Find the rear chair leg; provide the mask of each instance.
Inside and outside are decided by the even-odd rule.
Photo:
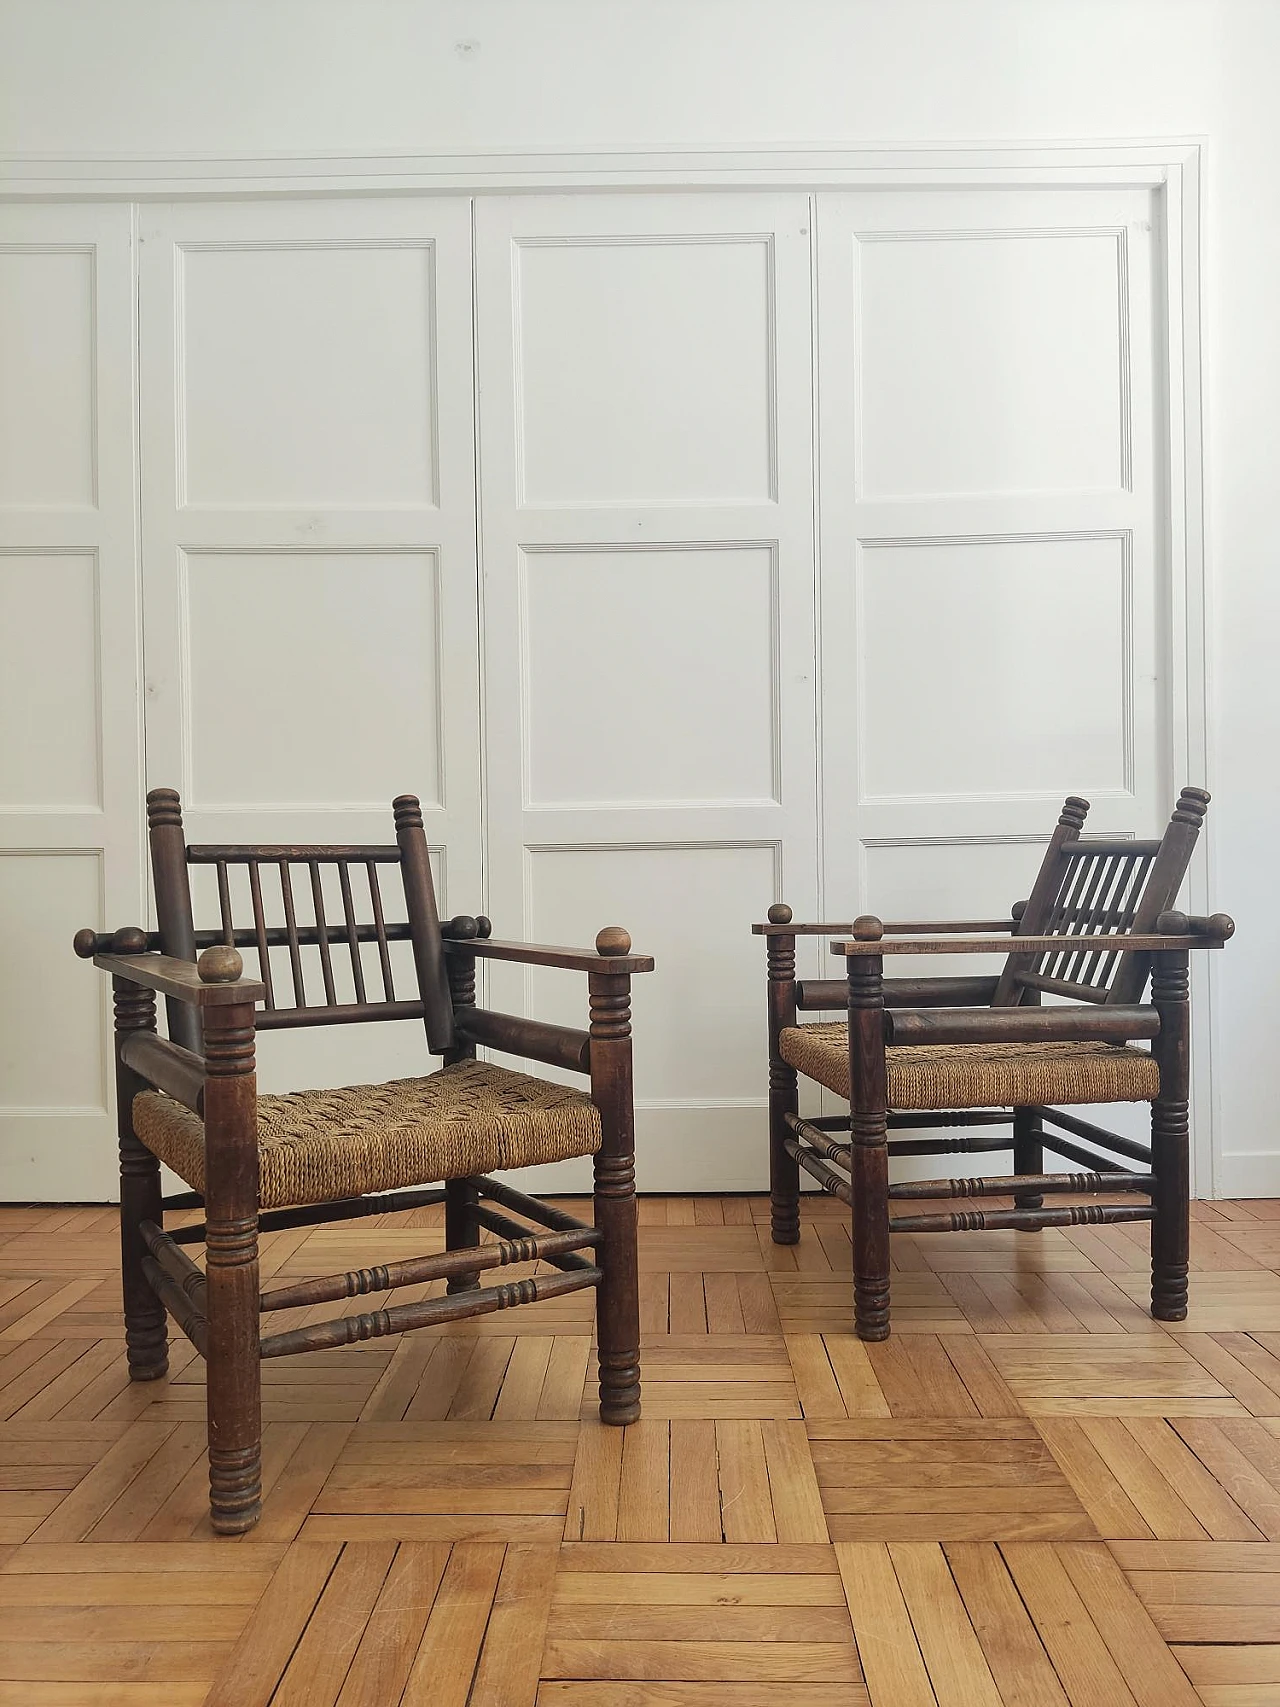
[[[464,1178],[445,1182],[445,1218],[446,1250],[451,1251],[479,1246],[480,1241],[480,1228],[477,1213],[479,1198],[478,1189],[470,1179]],[[450,1276],[446,1283],[446,1293],[454,1294],[478,1289],[480,1284],[478,1272]]]
[[[800,1238],[800,1183],[798,1163],[785,1147],[785,1140],[792,1134],[784,1116],[798,1112],[798,1083],[796,1071],[776,1056],[770,1057],[769,1113],[771,1236],[772,1242],[782,1245],[797,1244]]]
[[[604,1423],[623,1427],[640,1417],[640,1335],[638,1289],[638,1250],[634,1163],[634,1127],[630,1025],[630,978],[602,971],[589,974],[592,1098],[601,1114],[602,1144],[594,1159],[594,1222],[605,1237],[596,1257],[602,1272],[596,1299],[600,1416]],[[628,953],[631,940],[621,931],[598,936],[597,941],[626,941],[615,953]]]
[[[116,1068],[121,1195],[120,1204],[121,1261],[127,1361],[130,1380],[142,1382],[163,1378],[168,1372],[166,1311],[145,1277],[141,1264],[147,1250],[138,1228],[145,1220],[162,1227],[163,1213],[159,1162],[134,1133],[132,1110],[133,1097],[146,1086],[118,1057]],[[155,1030],[155,994],[124,979],[113,979],[117,1047],[122,1037],[133,1030]]]
[[[1043,1173],[1043,1131],[1042,1118],[1038,1110],[1033,1108],[1015,1108],[1013,1117],[1014,1133],[1013,1161],[1015,1175]],[[1043,1206],[1043,1194],[1032,1190],[1014,1193],[1015,1208],[1035,1210]],[[1022,1231],[1035,1231],[1039,1229],[1031,1228]]]

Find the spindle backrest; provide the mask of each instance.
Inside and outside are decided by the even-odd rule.
[[[1131,952],[1090,950],[1090,936],[1154,933],[1159,916],[1174,905],[1211,797],[1202,789],[1184,788],[1163,837],[1159,841],[1122,838],[1083,838],[1081,832],[1090,803],[1074,796],[1067,799],[1032,891],[1016,927],[1015,935],[1062,936],[1064,948],[1039,955],[1010,953],[993,998],[993,1006],[1014,1006],[1045,993],[1098,1004],[1131,1005],[1141,1000],[1150,970],[1149,956]]]
[[[165,953],[191,961],[208,942],[224,942],[255,953],[266,997],[256,1023],[261,1030],[388,1019],[423,1018],[430,1050],[439,1055],[453,1045],[453,1016],[427,844],[419,800],[406,794],[393,802],[397,842],[383,846],[186,845],[177,791],[157,788],[148,794],[148,820],[161,947]],[[191,876],[192,867],[211,867],[216,878],[219,918],[216,928],[195,930]],[[187,1004],[170,1003],[170,1036],[190,1048],[199,1049],[198,1015]],[[411,943],[417,984],[397,990],[390,944],[400,941]],[[400,880],[385,897],[378,869],[395,868]],[[289,967],[272,966],[272,950],[286,948]],[[377,967],[366,961],[363,944],[377,944]],[[282,925],[267,922],[278,901]],[[401,892],[406,918],[393,916]],[[237,893],[241,904],[241,922],[235,917]]]

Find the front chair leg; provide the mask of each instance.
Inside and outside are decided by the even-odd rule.
[[[1188,1316],[1189,1220],[1189,1048],[1188,953],[1183,950],[1158,952],[1153,958],[1152,994],[1162,1027],[1152,1046],[1160,1071],[1160,1090],[1151,1111],[1153,1194],[1151,1315],[1157,1320],[1180,1321]]]
[[[603,1275],[597,1289],[596,1313],[599,1362],[600,1417],[604,1423],[622,1427],[640,1417],[640,1334],[638,1288],[638,1249],[634,1159],[634,1127],[630,1025],[630,977],[604,972],[590,974],[591,1094],[600,1114],[603,1141],[594,1159],[594,1216],[604,1241],[596,1256]],[[624,932],[601,933],[596,944],[626,941],[611,952],[626,954],[631,944]]]
[[[132,1112],[133,1098],[145,1086],[142,1080],[117,1057],[116,1069],[121,1196],[120,1219],[123,1306],[129,1379],[140,1382],[162,1379],[168,1372],[166,1311],[143,1272],[142,1262],[147,1252],[139,1228],[144,1221],[163,1226],[160,1163],[135,1135]],[[122,978],[113,980],[117,1045],[128,1032],[155,1029],[155,994]]]
[[[879,955],[849,956],[847,968],[850,1068],[850,1118],[855,1327],[858,1337],[868,1342],[888,1339],[890,1330],[889,1181],[887,1131],[887,1069],[884,1034],[883,961]],[[863,917],[854,922],[853,936],[861,941],[879,941],[883,928],[878,918]]]
[[[1014,1173],[1018,1175],[1039,1174],[1043,1172],[1043,1127],[1040,1112],[1035,1108],[1015,1108],[1013,1118],[1014,1147],[1013,1151]],[[1024,1191],[1014,1194],[1014,1207],[1021,1209],[1041,1209],[1044,1200],[1042,1192]]]
[[[258,1147],[252,1006],[238,1004],[207,1009],[205,1019],[206,1079],[205,1104],[206,1166],[207,1395],[211,1521],[218,1534],[240,1534],[254,1527],[261,1513],[261,1384],[258,1251]]]
[[[782,1058],[778,1048],[782,1031],[797,1024],[797,1007],[795,977],[795,936],[781,933],[766,938],[769,988],[769,1117],[771,1237],[774,1244],[798,1244],[800,1237],[800,1181],[798,1164],[785,1145],[792,1132],[785,1117],[799,1113],[797,1071]],[[791,923],[791,909],[782,903],[770,907],[768,915],[771,925]]]
[[[852,1226],[855,1332],[860,1339],[873,1342],[888,1339],[890,1331],[890,1301],[888,1163],[887,1142],[860,1126],[860,1116],[853,1115],[851,1177],[853,1199]]]
[[[480,1228],[477,1213],[479,1202],[479,1191],[470,1178],[445,1181],[445,1220],[446,1250],[451,1251],[479,1246],[480,1241]],[[478,1271],[451,1276],[446,1283],[446,1293],[455,1294],[478,1289],[480,1284]]]

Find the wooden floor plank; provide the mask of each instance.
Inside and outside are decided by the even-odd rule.
[[[937,1702],[887,1547],[879,1544],[837,1543],[836,1556],[857,1645],[859,1660],[873,1707],[937,1707]]]
[[[805,1428],[803,1422],[773,1421],[760,1425],[777,1540],[782,1543],[825,1543],[829,1538],[827,1524]]]
[[[1000,1547],[1013,1579],[1069,1697],[1073,1707],[1139,1707],[1115,1659],[1075,1587],[1053,1544],[1015,1543]]]
[[[944,1548],[948,1563],[987,1664],[1008,1707],[1068,1707],[1067,1696],[995,1543],[953,1543]]]
[[[889,1553],[939,1707],[1002,1707],[1000,1694],[941,1548],[937,1544],[891,1543]]]
[[[505,1546],[466,1542],[455,1546],[437,1593],[401,1697],[401,1707],[466,1707],[506,1553]]]
[[[670,1538],[672,1542],[717,1543],[722,1539],[719,1474],[714,1420],[677,1419],[670,1422]]]
[[[583,1425],[575,1460],[564,1531],[565,1541],[614,1541],[617,1534],[624,1430],[586,1421]]]
[[[667,1541],[670,1536],[671,1439],[669,1421],[646,1419],[631,1425],[624,1430],[622,1465],[619,1482],[616,1538],[620,1541]]]
[[[1058,1548],[1058,1556],[1139,1707],[1198,1707],[1196,1692],[1160,1636],[1142,1604],[1103,1544],[1067,1545]]]
[[[296,1543],[287,1553],[244,1630],[226,1666],[213,1683],[205,1707],[267,1707],[339,1558],[341,1546]]]
[[[542,1682],[537,1699],[538,1707],[725,1707],[726,1693],[722,1683],[681,1680],[667,1680],[662,1682],[552,1681]],[[869,1698],[861,1684],[822,1684],[783,1682],[756,1683],[739,1681],[733,1684],[732,1707],[869,1707]]]
[[[557,1564],[557,1548],[510,1546],[507,1550],[467,1707],[535,1707]]]
[[[761,1426],[757,1421],[717,1421],[715,1426],[721,1491],[721,1515],[724,1538],[729,1542],[772,1542],[778,1539]]]
[[[344,1546],[271,1701],[274,1707],[334,1707],[366,1627],[381,1594],[396,1553],[396,1544],[385,1542]]]

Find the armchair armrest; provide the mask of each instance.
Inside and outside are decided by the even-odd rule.
[[[888,1006],[901,1008],[943,1006],[950,1007],[989,1007],[999,981],[995,975],[970,977],[958,976],[888,979],[883,980],[884,999]],[[796,984],[797,1008],[803,1011],[845,1008],[848,991],[846,979],[798,980]]]
[[[1080,1042],[1121,1042],[1158,1036],[1161,1016],[1153,1006],[1113,1006],[991,1008],[958,1010],[945,1008],[885,1009],[885,1042],[894,1045],[951,1043]]]
[[[595,950],[583,950],[567,947],[499,940],[485,937],[458,938],[445,936],[444,943],[446,954],[463,953],[481,958],[585,972],[603,972],[613,974],[641,974],[655,969],[652,956],[631,954],[631,938],[622,927],[605,927],[597,936]]]
[[[999,954],[1036,955],[1087,946],[1088,951],[1149,953],[1185,949],[1213,949],[1222,947],[1230,933],[1224,930],[1211,935],[1173,934],[1101,934],[1075,937],[1031,935],[1010,938],[980,937],[893,939],[879,935],[887,927],[874,920],[876,935],[865,934],[832,942],[830,952],[844,957],[910,954]],[[858,921],[860,929],[866,930],[868,921]],[[1226,919],[1226,914],[1213,917]]]
[[[1018,923],[1015,917],[1010,918],[943,921],[888,921],[883,924],[884,933],[897,936],[982,932],[1012,932]],[[752,934],[767,936],[790,935],[811,935],[842,936],[853,932],[858,921],[813,923],[771,920],[752,924]]]
[[[221,943],[206,948],[196,963],[147,951],[148,935],[139,928],[127,927],[116,931],[108,940],[90,929],[77,933],[73,946],[80,958],[91,958],[97,967],[129,981],[200,1008],[258,1002],[265,998],[265,987],[260,981],[243,977],[243,962],[237,950]]]

